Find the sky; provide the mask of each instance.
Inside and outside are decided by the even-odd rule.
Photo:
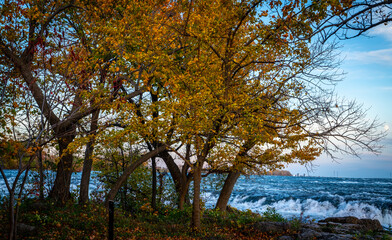
[[[338,177],[387,178],[392,178],[392,23],[387,26],[383,25],[374,29],[367,33],[367,36],[361,36],[354,39],[340,41],[342,63],[340,67],[346,74],[343,81],[339,82],[336,89],[338,96],[348,99],[352,99],[363,105],[363,109],[368,109],[368,118],[371,119],[377,118],[383,124],[379,131],[386,131],[387,135],[381,142],[383,146],[379,155],[367,153],[361,153],[359,158],[351,156],[340,155],[338,160],[333,160],[325,155],[321,156],[312,163],[312,167],[307,167],[295,164],[285,168],[293,174],[304,174],[312,176]]]

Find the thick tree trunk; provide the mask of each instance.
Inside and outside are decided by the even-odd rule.
[[[187,188],[186,183],[187,183],[186,179],[182,173],[181,172],[179,167],[175,162],[173,158],[169,153],[167,150],[166,150],[159,154],[159,157],[163,159],[169,171],[175,185],[175,187],[178,197],[178,205],[179,209],[183,209],[183,202],[181,207],[181,196],[182,194],[186,194],[188,191],[189,185]],[[182,197],[185,199],[186,195]]]
[[[66,151],[67,147],[73,140],[75,136],[65,136],[67,137],[60,138],[58,142],[59,146],[60,162],[58,163],[56,176],[53,187],[49,194],[49,198],[54,199],[58,204],[62,205],[66,203],[70,198],[70,187],[72,171],[73,158],[73,154]]]
[[[233,169],[229,174],[226,179],[215,208],[222,212],[226,211],[227,205],[233,189],[238,179],[241,174],[239,171],[235,170],[236,165],[235,165],[231,168]],[[242,145],[240,150],[236,157],[236,161],[237,165],[240,159],[240,158],[246,156],[247,152],[255,145],[255,142],[253,138],[250,138]]]
[[[200,199],[201,179],[201,174],[202,170],[203,162],[199,162],[196,166],[194,170],[194,185],[193,202],[193,206],[191,226],[193,230],[199,230],[201,226],[201,203]]]
[[[226,211],[227,205],[233,189],[240,175],[240,172],[236,171],[229,173],[226,179],[220,194],[218,201],[217,201],[215,209],[219,209],[218,210],[223,212]]]

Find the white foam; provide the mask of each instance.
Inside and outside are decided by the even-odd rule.
[[[265,212],[267,208],[272,207],[276,209],[276,211],[285,217],[289,218],[294,217],[298,217],[301,215],[319,220],[329,217],[334,217],[353,216],[359,218],[367,218],[379,220],[382,225],[386,227],[392,226],[392,210],[384,209],[386,210],[381,210],[375,206],[370,204],[357,202],[348,202],[344,201],[340,202],[338,206],[334,206],[330,201],[324,201],[320,202],[312,199],[308,199],[304,200],[296,199],[281,200],[270,204],[265,204],[267,198],[263,198],[255,202],[249,202],[245,201],[247,197],[245,196],[238,196],[230,201],[230,205],[241,210],[251,209],[252,210],[260,213]]]

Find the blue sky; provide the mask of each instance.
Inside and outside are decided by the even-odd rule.
[[[369,119],[377,118],[384,124],[380,131],[387,131],[387,136],[381,143],[384,147],[381,154],[377,155],[366,153],[362,153],[359,158],[348,156],[339,156],[340,160],[335,161],[323,155],[313,162],[312,172],[303,166],[297,165],[290,165],[287,169],[294,174],[298,173],[303,174],[317,176],[361,177],[372,178],[392,178],[392,23],[372,30],[366,36],[362,36],[355,39],[340,41],[342,45],[341,52],[341,56],[343,60],[341,68],[346,74],[344,80],[337,85],[337,91],[338,95],[347,99],[353,99],[362,104],[365,109],[369,109],[368,114]]]

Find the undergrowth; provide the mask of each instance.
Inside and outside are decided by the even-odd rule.
[[[145,204],[136,211],[131,213],[123,210],[119,207],[115,207],[115,212],[114,233],[115,239],[273,239],[277,237],[268,235],[253,228],[254,223],[262,221],[269,221],[273,220],[280,221],[284,219],[272,209],[262,215],[254,213],[249,210],[245,211],[240,211],[232,208],[228,211],[223,213],[217,210],[209,209],[203,211],[202,224],[201,230],[197,231],[192,231],[190,227],[191,211],[190,205],[183,210],[167,207],[161,207],[153,211],[149,204]],[[63,207],[59,207],[49,201],[42,203],[30,199],[21,203],[21,214],[18,222],[35,227],[35,231],[26,233],[20,232],[17,239],[107,239],[108,225],[108,216],[107,211],[101,203],[92,203],[81,206],[72,202]],[[7,221],[5,205],[2,205],[0,211],[0,239],[7,239]]]

